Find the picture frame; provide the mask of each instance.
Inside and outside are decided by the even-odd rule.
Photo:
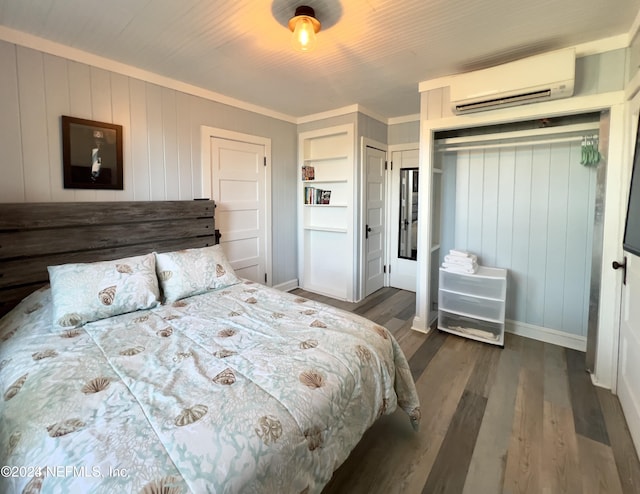
[[[104,189],[123,190],[123,162],[122,125],[112,124],[62,115],[61,118],[63,162],[63,180],[65,189]]]

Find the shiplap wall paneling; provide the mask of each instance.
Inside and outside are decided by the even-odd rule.
[[[7,43],[0,43],[0,64],[2,68],[0,72],[0,101],[2,101],[2,114],[0,118],[0,147],[2,154],[1,162],[2,178],[0,182],[0,197],[4,201],[18,202],[23,200],[25,187],[21,141],[21,125],[16,125],[20,120],[19,96],[16,53],[15,46]]]
[[[542,326],[553,328],[563,327],[563,314],[564,308],[565,286],[567,275],[565,268],[566,262],[571,253],[567,252],[566,244],[568,239],[568,198],[570,189],[569,176],[572,166],[563,166],[563,163],[574,163],[579,166],[580,156],[572,156],[571,146],[566,145],[556,146],[550,145],[549,153],[548,212],[546,232],[547,249],[548,254],[545,261],[545,278]],[[576,320],[581,321],[582,311],[576,311]],[[553,303],[558,300],[562,300],[562,304]],[[572,162],[572,157],[578,159]]]
[[[113,122],[112,97],[111,80],[109,72],[95,67],[90,67],[91,115],[91,119],[97,121],[111,123]],[[115,201],[120,191],[112,190],[96,190],[95,197],[101,201]]]
[[[26,180],[25,185],[25,197],[27,201],[37,201],[40,197],[50,201],[50,174],[47,132],[47,122],[44,87],[44,75],[42,54],[32,50],[18,47],[17,54],[17,65],[18,73],[21,134],[23,160],[24,164],[23,169]]]
[[[115,124],[122,125],[123,129],[123,179],[124,189],[116,194],[117,200],[125,200],[132,201],[135,199],[133,186],[134,180],[132,153],[132,145],[131,118],[130,91],[129,78],[120,74],[110,73],[111,85],[112,117]]]
[[[133,170],[133,182],[134,200],[151,200],[149,162],[149,150],[147,124],[146,84],[142,81],[134,79],[130,79],[129,83],[130,87],[130,113],[132,161],[131,166]]]
[[[69,111],[70,101],[68,75],[66,62],[62,58],[51,56],[44,56],[44,63],[46,114],[48,148],[51,201],[74,201],[74,190],[63,188],[63,176],[61,158],[54,159],[62,156],[62,146],[60,134],[61,122],[59,117]]]
[[[499,260],[506,265],[511,265],[512,261],[513,245],[513,213],[513,208],[515,197],[515,161],[516,157],[515,148],[505,148],[499,155],[500,164],[497,180],[498,193],[497,200],[496,247],[494,259],[495,265]]]
[[[177,147],[178,159],[180,164],[178,173],[179,179],[179,195],[180,199],[192,197],[201,197],[200,191],[195,191],[193,187],[193,177],[195,173],[193,164],[194,160],[193,156],[191,132],[191,116],[190,103],[191,97],[183,93],[177,93],[177,100],[176,118],[177,124]]]
[[[92,108],[91,79],[91,67],[77,62],[68,62],[69,82],[70,106],[66,114],[76,117],[89,119],[93,119]],[[84,189],[74,189],[74,196],[76,201],[93,201],[100,200],[96,190]]]
[[[453,174],[451,167],[455,168],[455,220],[453,225],[443,222],[445,240],[453,229],[455,248],[468,250],[478,255],[483,265],[509,268],[510,272],[507,318],[518,322],[586,337],[595,185],[595,169],[580,165],[580,142],[489,149],[479,149],[448,153],[443,160],[445,180]]]
[[[150,200],[159,200],[165,196],[166,192],[165,167],[163,144],[163,115],[164,111],[162,99],[162,91],[159,86],[147,83],[145,86],[146,91],[147,129],[147,140],[149,157],[148,162],[150,193]]]
[[[529,262],[529,250],[531,246],[529,238],[530,226],[530,210],[532,186],[532,151],[528,149],[522,149],[517,151],[514,162],[514,178],[513,193],[514,201],[511,207],[513,211],[512,224],[512,248],[510,268],[508,282],[508,287],[506,319],[526,321],[527,305],[527,286]]]
[[[624,89],[628,76],[627,60],[629,56],[629,49],[624,48],[578,58],[576,60],[576,73],[574,95],[581,95],[599,94]]]
[[[0,115],[0,177],[0,202],[43,202],[188,199],[201,196],[200,127],[204,125],[272,138],[272,151],[274,284],[293,281],[297,278],[296,243],[295,213],[296,209],[297,132],[295,124],[244,110],[121,74],[9,43],[0,40],[0,100],[2,104]],[[67,115],[123,125],[124,191],[63,189],[60,115]],[[352,121],[356,118],[354,114],[347,117]]]
[[[454,235],[454,244],[453,248],[457,249],[468,248],[468,243],[467,228],[469,221],[467,216],[469,209],[469,188],[470,184],[469,175],[469,161],[470,155],[466,152],[462,152],[457,155],[453,153],[453,160],[447,160],[444,166],[451,167],[455,170],[456,183],[455,196],[455,218],[453,223]],[[442,224],[441,229],[447,228],[451,225]]]
[[[421,115],[427,115],[427,120],[435,120],[453,116],[450,104],[450,90],[449,86],[432,89],[424,92],[421,98]]]
[[[568,218],[566,227],[567,231],[566,254],[564,262],[565,278],[565,288],[564,292],[565,300],[562,325],[570,332],[577,334],[588,326],[588,311],[580,312],[581,320],[575,315],[574,308],[583,305],[588,309],[592,259],[592,244],[594,225],[594,212],[597,183],[596,170],[573,166],[569,170],[569,185],[567,211]],[[575,145],[571,147],[571,162],[575,163],[580,161],[580,147]],[[571,289],[572,280],[579,289]]]
[[[169,200],[180,198],[179,164],[177,136],[177,99],[175,91],[164,88],[162,88],[162,146],[165,171],[165,198]]]
[[[523,320],[528,323],[540,326],[544,325],[546,271],[546,261],[549,254],[558,256],[558,252],[548,252],[548,222],[550,215],[559,213],[549,209],[550,155],[549,146],[532,147],[531,199],[529,214],[530,221],[529,228],[528,271],[526,292],[528,301],[526,314]]]
[[[497,150],[489,150],[484,155],[484,162],[482,180],[484,187],[482,202],[482,217],[490,219],[487,221],[481,221],[482,228],[481,237],[481,245],[480,250],[487,253],[485,263],[489,265],[497,266],[497,252],[498,230],[497,231],[498,219],[499,177],[500,154]]]
[[[450,249],[456,249],[455,240],[455,228],[451,227],[456,225],[456,169],[457,153],[446,152],[444,153],[436,153],[437,167],[442,170],[441,196],[440,245],[438,264],[431,266],[437,268],[443,262],[444,256],[448,254]]]

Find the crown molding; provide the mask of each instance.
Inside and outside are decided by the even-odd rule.
[[[0,40],[36,50],[42,52],[99,68],[168,88],[205,99],[234,107],[272,118],[295,124],[297,118],[270,109],[249,103],[212,91],[171,78],[164,76],[107,58],[10,28],[0,25]]]

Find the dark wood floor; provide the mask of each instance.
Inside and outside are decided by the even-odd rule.
[[[522,493],[541,494],[578,493],[640,494],[640,464],[617,398],[606,390],[594,387],[584,369],[584,353],[508,334],[504,349],[435,331],[426,336],[410,329],[415,310],[414,293],[386,287],[358,304],[337,301],[301,290],[295,293],[358,313],[386,326],[395,336],[409,360],[421,401],[422,421],[419,433],[413,431],[405,414],[399,411],[380,419],[367,433],[324,490],[323,494],[455,493],[474,494]]]

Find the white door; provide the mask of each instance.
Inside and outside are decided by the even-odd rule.
[[[365,146],[365,156],[366,192],[365,202],[366,206],[365,243],[365,297],[384,286],[384,258],[385,236],[385,164],[386,152],[369,146]]]
[[[413,193],[413,183],[409,184],[407,181],[412,180],[412,175],[408,170],[413,169],[417,170],[419,165],[419,150],[417,148],[392,152],[390,207],[390,246],[389,251],[390,269],[389,282],[390,286],[416,292],[417,261],[411,258],[412,246],[412,238],[418,233],[413,227],[412,217],[400,212],[412,212],[417,203],[418,192]],[[414,225],[417,227],[417,220]],[[401,174],[401,170],[406,171]]]
[[[216,204],[215,225],[221,235],[220,242],[227,257],[238,276],[262,283],[272,282],[267,274],[267,237],[266,232],[267,208],[265,147],[259,144],[215,137],[210,137],[211,195]]]
[[[618,364],[618,380],[617,393],[637,451],[640,451],[640,338],[640,298],[640,257],[625,252],[627,262],[626,275],[626,285],[623,285]]]

